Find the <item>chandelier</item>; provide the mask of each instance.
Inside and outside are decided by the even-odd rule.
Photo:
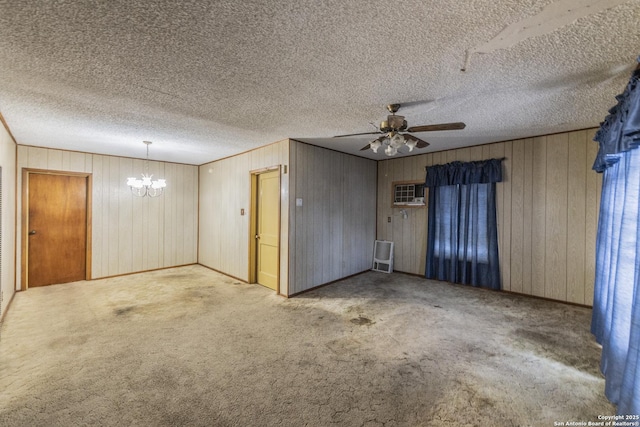
[[[417,139],[411,135],[404,135],[394,131],[390,131],[385,135],[378,138],[371,142],[369,146],[374,153],[377,153],[379,148],[384,147],[384,153],[388,156],[394,156],[398,153],[398,149],[406,145],[411,153],[418,143]]]
[[[149,196],[150,197],[155,197],[160,196],[163,192],[163,190],[166,186],[166,179],[160,179],[152,180],[153,175],[149,175],[149,146],[153,143],[150,141],[142,141],[146,146],[145,172],[141,174],[143,179],[132,177],[127,178],[127,184],[130,188],[133,194],[139,197]]]

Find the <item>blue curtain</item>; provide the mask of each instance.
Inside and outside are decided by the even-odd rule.
[[[601,369],[606,379],[605,393],[609,400],[618,405],[618,415],[640,414],[640,216],[640,150],[635,150],[640,144],[640,90],[638,86],[640,69],[636,69],[624,93],[617,97],[618,104],[610,110],[595,138],[599,145],[599,151],[593,169],[604,174],[596,246],[596,271],[591,331],[602,346]]]
[[[428,228],[426,270],[425,274],[427,278],[494,289],[501,289],[498,255],[496,211],[495,195],[496,191],[496,183],[502,180],[502,159],[471,162],[456,162],[428,167],[425,184],[429,189]]]

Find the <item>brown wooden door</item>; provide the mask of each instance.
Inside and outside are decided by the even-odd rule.
[[[86,279],[87,206],[87,177],[29,173],[28,262],[28,286],[32,287],[63,283]]]

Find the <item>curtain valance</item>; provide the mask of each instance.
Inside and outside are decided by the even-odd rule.
[[[609,114],[602,123],[594,138],[599,145],[599,150],[592,169],[598,172],[602,172],[611,165],[619,161],[620,154],[640,146],[640,64],[634,72],[624,92],[616,97],[618,103],[609,110]]]
[[[425,186],[430,187],[453,185],[461,185],[502,182],[502,159],[490,159],[479,161],[463,162],[455,161],[447,164],[430,166],[426,167],[426,179]]]

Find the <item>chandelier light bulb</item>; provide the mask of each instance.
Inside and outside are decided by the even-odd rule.
[[[159,179],[157,180],[152,182],[152,183],[151,187],[154,189],[161,189],[166,187],[166,180],[164,179]]]

